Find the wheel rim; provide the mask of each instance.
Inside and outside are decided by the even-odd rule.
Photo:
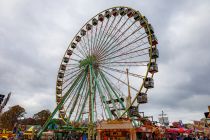
[[[156,48],[156,44],[153,44],[153,40],[152,36],[153,34],[150,29],[150,25],[145,18],[137,11],[128,7],[115,7],[108,9],[101,12],[95,16],[84,25],[75,36],[65,53],[58,72],[56,91],[56,100],[57,104],[63,104],[59,110],[60,117],[66,122],[78,122],[85,121],[85,118],[88,118],[88,121],[93,123],[99,119],[112,119],[122,117],[125,115],[129,107],[126,107],[125,99],[128,95],[128,87],[126,73],[130,77],[130,82],[129,86],[131,91],[132,103],[128,106],[137,105],[136,99],[139,93],[147,93],[148,88],[144,87],[146,77],[153,77],[153,72],[149,73],[149,68],[151,67],[151,63],[156,63],[156,58],[152,58],[152,48]],[[145,26],[141,25],[140,19],[145,22]],[[130,69],[128,73],[126,71],[126,69]]]

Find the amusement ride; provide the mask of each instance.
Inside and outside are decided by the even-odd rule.
[[[49,125],[55,116],[58,115],[59,119],[63,121],[63,126],[58,128],[61,130],[77,131],[81,130],[86,131],[88,135],[88,139],[93,139],[95,132],[96,126],[99,121],[108,121],[122,119],[130,119],[135,127],[139,125],[137,120],[141,117],[139,113],[139,105],[142,104],[147,103],[147,90],[154,87],[153,75],[158,71],[158,67],[156,59],[160,56],[157,47],[158,42],[154,33],[154,29],[145,16],[143,16],[140,12],[128,7],[119,6],[107,9],[99,13],[93,17],[79,30],[70,43],[62,59],[58,72],[56,86],[56,100],[57,106],[54,110],[49,118],[37,135],[40,137],[44,131],[48,129]]]

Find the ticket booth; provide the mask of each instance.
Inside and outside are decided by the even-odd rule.
[[[132,124],[131,120],[113,120],[111,121],[102,121],[102,122],[98,124],[97,129],[97,135],[96,139],[99,140],[136,140],[136,133],[135,129]]]

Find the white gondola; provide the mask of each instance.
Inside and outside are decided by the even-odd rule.
[[[140,15],[138,11],[136,13],[135,11],[134,18],[136,21],[140,20]]]
[[[127,15],[130,19],[134,14],[134,11],[131,9],[127,9]]]
[[[137,97],[137,101],[139,104],[143,104],[147,103],[148,99],[147,101],[147,94],[145,93],[139,93]]]
[[[99,14],[98,19],[98,20],[102,22],[104,19],[104,18],[103,14]]]
[[[148,89],[153,88],[154,88],[154,82],[153,78],[149,77],[148,76],[145,80],[144,85],[144,87]]]
[[[72,43],[71,46],[71,48],[74,48],[72,49],[76,48],[76,43]]]
[[[68,51],[67,49],[67,55],[72,55],[72,53],[73,51],[69,49]]]
[[[151,39],[150,41],[150,36],[148,36],[148,40],[149,44],[153,46],[159,43],[158,42],[158,41],[155,35],[153,34],[151,35]]]
[[[129,114],[131,117],[134,116],[138,117],[139,116],[138,107],[139,106],[131,106],[129,109]]]
[[[124,8],[120,8],[119,11],[120,15],[122,16],[126,15],[126,12]]]
[[[80,32],[81,37],[82,36],[85,36],[86,34],[86,32],[83,28]]]
[[[57,80],[57,86],[60,86],[58,87],[62,86],[62,80]]]
[[[64,57],[63,60],[64,63],[68,63],[69,59],[68,57]]]
[[[58,77],[62,79],[64,76],[64,72],[59,72],[58,75]]]
[[[62,64],[60,67],[61,70],[65,71],[66,69],[66,65]]]
[[[91,30],[92,29],[92,25],[88,23],[86,26],[87,31],[88,30]]]
[[[111,16],[111,12],[109,11],[105,11],[105,16],[106,18],[110,18]]]
[[[119,12],[115,7],[112,11],[112,15],[114,16],[118,16],[119,14]]]
[[[145,31],[148,36],[150,34],[148,33],[153,34],[154,33],[154,29],[151,24],[148,24],[148,28],[145,28]]]
[[[76,36],[76,39],[74,39],[78,42],[82,41],[81,40],[81,37],[80,36]]]
[[[98,23],[98,20],[94,18],[92,19],[92,23],[95,27]]]
[[[61,95],[62,94],[62,90],[61,87],[57,87],[56,89],[56,93],[57,95]]]
[[[144,27],[145,28],[148,22],[148,20],[144,15],[140,20],[140,25]]]
[[[150,65],[149,70],[148,71],[152,74],[159,72],[158,71],[158,66],[155,62],[151,62]],[[149,67],[149,64],[148,65]]]
[[[152,47],[152,49],[150,53],[150,48],[149,51],[149,55],[151,53],[151,58],[154,59],[158,58],[159,56],[159,51],[156,47]]]

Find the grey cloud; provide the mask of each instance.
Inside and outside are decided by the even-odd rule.
[[[194,114],[194,119],[198,119],[203,115],[201,111],[205,110],[208,104],[206,100],[209,96],[210,89],[209,88],[210,80],[208,74],[210,64],[208,52],[210,52],[208,34],[210,32],[209,23],[210,2],[207,0],[202,1],[190,0],[184,1],[180,0],[174,1],[163,0],[157,1],[137,1],[133,0],[129,1],[98,1],[94,0],[86,1],[79,0],[75,1],[69,1],[65,0],[57,1],[40,1],[26,1],[22,0],[21,2],[17,1],[0,1],[0,92],[6,93],[12,90],[13,95],[8,105],[22,104],[30,115],[44,108],[48,108],[52,111],[55,106],[55,84],[57,71],[65,50],[73,37],[86,21],[99,12],[107,8],[119,5],[126,5],[138,10],[147,17],[154,27],[159,43],[160,57],[158,61],[159,65],[159,72],[155,77],[155,89],[149,91],[149,103],[146,105],[142,105],[142,109],[148,114],[157,116],[162,109],[167,111],[170,116],[174,119],[184,118],[185,120],[193,118],[190,115]],[[197,98],[201,101],[195,104],[190,103],[195,102]],[[21,100],[27,100],[35,103],[25,102]],[[187,111],[189,115],[185,115]]]

